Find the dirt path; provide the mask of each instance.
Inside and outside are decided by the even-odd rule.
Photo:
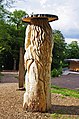
[[[23,111],[23,99],[24,91],[19,91],[18,88],[18,82],[17,78],[14,77],[17,77],[17,74],[7,73],[3,73],[4,75],[2,78],[1,82],[0,83],[0,119],[50,119],[50,114],[48,113],[34,113],[28,112],[28,113]]]
[[[50,112],[48,113],[40,113],[24,112],[23,109],[23,105],[22,107],[23,101],[23,99],[24,91],[18,91],[18,86],[17,79],[15,77],[18,75],[9,74],[5,74],[2,79],[0,85],[0,119],[79,119],[79,99],[72,98],[63,96],[62,95],[52,94],[51,99],[52,97],[51,103],[52,101],[52,107]],[[56,114],[60,115],[55,117],[57,118],[52,118],[52,115],[56,115]],[[9,82],[10,80],[10,84]]]
[[[4,77],[3,75],[2,78],[1,83],[18,83],[18,75],[16,74],[11,74],[3,73]]]
[[[51,81],[53,85],[59,86],[65,88],[73,89],[77,90],[78,89],[79,91],[79,75],[77,74],[67,74],[69,75],[65,75],[58,77],[54,78],[53,77]]]

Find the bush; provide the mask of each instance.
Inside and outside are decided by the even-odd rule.
[[[51,72],[51,77],[57,77],[58,76],[58,72],[57,69],[54,68]]]
[[[61,75],[62,73],[62,67],[61,67],[58,69],[54,68],[51,72],[51,77],[57,77]]]

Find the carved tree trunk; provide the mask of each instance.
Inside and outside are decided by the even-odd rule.
[[[20,54],[19,67],[19,88],[23,88],[24,86],[24,52],[22,47],[20,47]]]
[[[25,50],[26,50],[24,58],[25,58],[25,67],[27,70],[27,72],[25,76],[25,83],[26,91],[24,95],[24,101],[23,105],[25,110],[30,111],[38,111],[43,112],[48,111],[51,107],[51,94],[50,90],[51,86],[51,71],[52,53],[53,44],[52,39],[52,30],[49,24],[47,19],[33,19],[31,22],[31,24],[27,26],[26,32],[25,45]]]

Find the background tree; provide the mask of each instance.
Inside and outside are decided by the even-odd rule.
[[[53,56],[52,69],[55,68],[57,69],[61,67],[59,66],[61,66],[63,61],[65,57],[65,47],[66,45],[63,34],[58,30],[55,30],[53,31],[54,43]]]
[[[8,32],[7,31],[8,24],[7,26],[5,18],[6,19],[8,15],[8,12],[1,3],[3,2],[1,0],[0,5],[0,49],[1,47],[0,52],[0,70],[1,68],[4,63],[2,62],[4,62],[4,58],[2,57],[4,57],[3,53],[5,50],[6,48],[6,51],[10,50],[10,47],[8,46],[7,39],[10,39],[10,36]]]
[[[61,75],[63,63],[65,56],[65,47],[66,45],[63,34],[60,32],[62,31],[56,30],[53,31],[54,47],[53,52],[52,51],[53,56],[52,67],[51,68],[52,72],[52,76],[58,76],[60,73]]]
[[[77,42],[78,41],[72,41],[71,43],[67,45],[66,50],[66,58],[69,59],[79,59],[79,46]]]
[[[0,47],[4,48],[4,52],[3,50],[0,55],[2,58],[0,59],[4,62],[3,63],[2,65],[1,60],[0,62],[2,66],[4,63],[5,69],[13,69],[14,66],[15,68],[15,69],[17,68],[18,69],[19,56],[19,52],[20,46],[21,46],[25,43],[22,42],[24,42],[25,30],[25,26],[22,24],[21,19],[26,13],[25,12],[20,10],[21,11],[17,11],[17,15],[15,11],[14,13],[15,14],[11,13],[10,12],[7,16],[9,16],[7,18],[8,21],[5,21],[4,16],[6,16],[6,13],[4,11],[4,15],[2,11],[1,13],[2,13],[1,17],[2,16],[0,20]],[[15,67],[13,63],[14,61],[16,66]],[[13,18],[13,14],[14,16],[14,20]],[[18,27],[18,28],[17,30],[17,25]],[[17,16],[17,19],[16,17],[15,16]],[[15,17],[16,19],[15,21]],[[18,25],[16,24],[20,24]]]
[[[0,4],[4,6],[5,7],[6,6],[7,7],[11,7],[11,5],[17,0],[0,0]]]
[[[19,10],[17,11],[16,9],[13,13],[10,14],[10,19],[9,19],[9,23],[14,26],[16,32],[16,34],[17,35],[15,39],[15,42],[14,42],[15,43],[15,48],[13,49],[13,52],[15,52],[15,53],[13,53],[13,59],[14,59],[14,70],[16,70],[16,63],[17,63],[17,59],[19,58],[17,56],[19,55],[17,54],[18,52],[17,51],[18,51],[17,48],[19,48],[20,49],[20,47],[22,47],[24,45],[24,42],[23,41],[24,41],[24,36],[26,36],[24,35],[24,28],[22,23],[22,17],[26,15],[26,12],[25,11]],[[16,41],[17,41],[17,42]],[[15,42],[16,42],[16,43]],[[18,47],[19,46],[19,47]]]

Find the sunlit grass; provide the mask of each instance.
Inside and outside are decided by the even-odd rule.
[[[63,94],[61,95],[65,96],[69,96],[72,97],[79,98],[79,91],[69,89],[65,88],[57,87],[59,86],[52,85],[51,88],[51,93]]]

